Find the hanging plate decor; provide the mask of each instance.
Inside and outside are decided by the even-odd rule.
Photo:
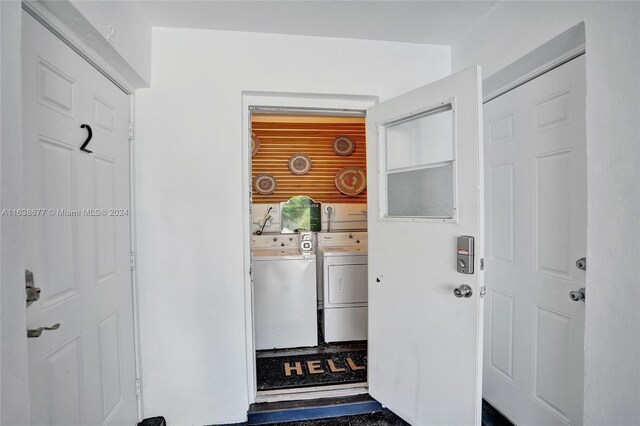
[[[288,164],[290,171],[294,174],[298,175],[302,175],[306,174],[310,171],[312,163],[309,157],[302,153],[296,153],[290,157]]]
[[[335,185],[340,192],[348,196],[354,196],[360,194],[366,187],[366,174],[361,168],[355,167],[344,167],[336,174],[335,181]]]
[[[334,139],[333,145],[333,149],[336,154],[342,156],[348,156],[354,151],[355,147],[355,142],[350,138],[346,136],[339,136]]]
[[[252,131],[251,140],[252,157],[256,155],[260,148],[260,140],[258,136],[254,133]]]
[[[253,184],[255,191],[262,195],[268,195],[273,193],[276,189],[277,184],[276,180],[273,175],[266,173],[255,176]]]

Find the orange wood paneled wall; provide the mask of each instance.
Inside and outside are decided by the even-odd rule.
[[[335,185],[335,175],[342,167],[349,166],[361,167],[366,174],[366,154],[365,121],[364,117],[293,115],[280,115],[252,113],[252,132],[260,138],[260,149],[252,158],[252,178],[262,173],[271,173],[277,179],[277,190],[269,195],[262,195],[253,190],[253,203],[266,203],[283,202],[296,195],[306,195],[320,203],[366,203],[366,190],[356,196],[347,196],[339,192]],[[288,168],[289,158],[296,153],[306,154],[312,160],[312,169],[305,175],[294,175]],[[356,145],[354,152],[346,157],[338,156],[333,150],[332,145],[335,138],[344,135],[352,139]]]

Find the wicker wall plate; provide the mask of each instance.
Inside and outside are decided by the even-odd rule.
[[[253,185],[256,192],[263,195],[267,195],[271,194],[275,191],[277,186],[277,182],[273,175],[267,173],[263,173],[256,176],[254,179]]]
[[[342,156],[348,156],[354,151],[355,147],[355,142],[350,138],[346,136],[339,136],[334,139],[333,145],[333,149],[336,154]]]
[[[252,157],[256,155],[260,148],[260,140],[258,136],[254,133],[252,131],[251,140]]]
[[[336,174],[335,181],[335,185],[340,192],[348,196],[354,196],[363,192],[366,187],[366,174],[361,168],[355,167],[344,167]]]
[[[312,164],[310,158],[306,155],[302,153],[296,153],[290,157],[288,164],[290,171],[294,174],[298,175],[302,175],[306,174],[310,171]]]

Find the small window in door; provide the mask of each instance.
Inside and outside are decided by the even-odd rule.
[[[379,129],[381,148],[379,152],[386,158],[381,158],[380,189],[380,215],[382,219],[419,219],[443,221],[449,222],[454,220],[456,208],[455,191],[455,153],[454,134],[455,112],[453,102],[449,101],[438,106],[422,111],[382,124]]]

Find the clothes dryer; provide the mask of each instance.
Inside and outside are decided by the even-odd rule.
[[[368,265],[367,234],[364,230],[355,232],[318,233],[318,283],[322,283],[323,334],[326,342],[354,341],[367,339],[368,286],[367,271]]]

